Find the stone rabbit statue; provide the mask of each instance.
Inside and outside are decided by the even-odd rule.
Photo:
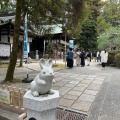
[[[51,88],[52,88],[52,83],[53,83],[56,81],[52,78],[54,78],[54,75],[52,67],[52,59],[50,59],[46,61],[46,60],[42,58],[40,60],[40,64],[41,70],[40,72],[34,79],[31,83],[30,86],[31,92],[34,97],[36,97],[40,95],[48,94],[52,94],[54,93]]]

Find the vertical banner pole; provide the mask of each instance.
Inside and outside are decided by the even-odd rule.
[[[27,43],[27,36],[28,38],[27,33],[27,15],[26,13],[24,24],[24,58],[27,58],[27,79],[28,77],[28,56]]]
[[[23,47],[24,52],[24,56],[23,57],[27,59],[27,78],[26,78],[21,81],[27,83],[32,81],[33,80],[29,78],[28,71],[28,51],[27,47],[29,47],[27,45],[28,41],[27,28],[27,12],[25,16],[24,27],[24,49]]]
[[[66,64],[67,60],[66,62],[66,55],[67,57],[66,53],[67,55],[66,46],[66,31],[65,33],[65,68],[67,65]]]

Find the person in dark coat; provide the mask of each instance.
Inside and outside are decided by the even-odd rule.
[[[69,50],[67,54],[68,58],[67,56],[67,67],[72,68],[73,66],[74,53],[72,50],[72,48],[69,48]]]
[[[83,48],[82,51],[80,55],[81,61],[81,67],[84,67],[85,65],[85,52]]]
[[[91,58],[91,53],[89,49],[86,55],[87,61],[87,66],[90,66]]]

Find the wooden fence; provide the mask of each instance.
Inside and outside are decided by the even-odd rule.
[[[17,89],[16,87],[12,87],[8,86],[6,87],[4,84],[0,90],[9,91],[9,97],[8,95],[10,102],[10,104],[7,104],[3,102],[5,101],[1,102],[0,103],[0,107],[4,109],[5,109],[19,113],[22,113],[26,111],[24,107],[23,109],[23,96],[27,90],[27,89],[23,91],[21,88]]]

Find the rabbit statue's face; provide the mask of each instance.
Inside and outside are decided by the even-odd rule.
[[[46,60],[42,58],[41,60],[40,58],[41,73],[40,71],[39,77],[45,80],[49,80],[47,79],[52,80],[54,77],[54,75],[52,67],[52,59],[50,59],[46,61]]]
[[[47,67],[43,69],[42,69],[40,73],[40,77],[45,80],[46,79],[53,79],[54,77],[54,73],[52,68]]]

